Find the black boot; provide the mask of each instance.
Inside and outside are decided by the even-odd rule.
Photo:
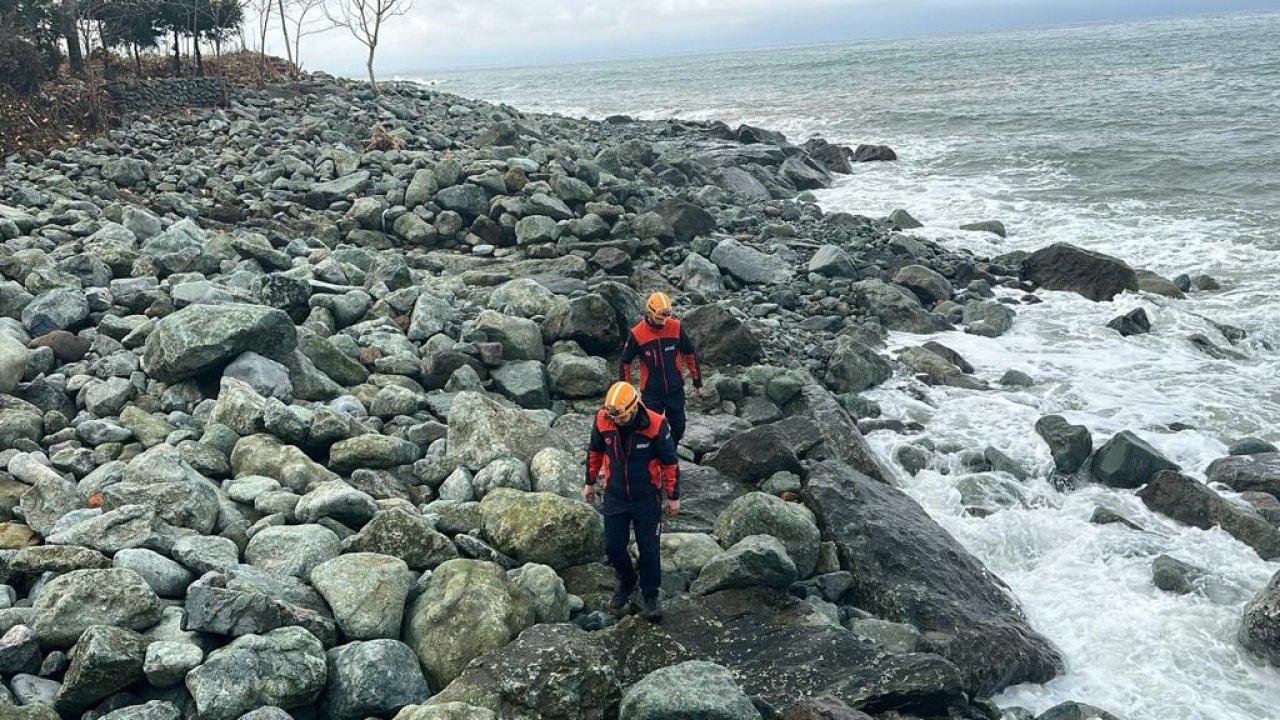
[[[662,616],[661,604],[658,592],[644,593],[640,596],[639,611],[645,619],[652,622],[660,620]]]
[[[610,600],[607,609],[609,613],[619,617],[625,614],[628,605],[635,590],[634,586],[627,587],[619,585]]]

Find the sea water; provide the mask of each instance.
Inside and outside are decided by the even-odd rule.
[[[931,387],[922,399],[903,394],[900,378],[868,393],[888,416],[922,422],[935,443],[1001,450],[1031,471],[1031,480],[1010,484],[1013,503],[981,518],[966,513],[960,496],[971,473],[952,455],[940,455],[913,478],[892,462],[896,446],[919,439],[882,430],[868,437],[906,491],[1011,587],[1035,627],[1063,650],[1068,670],[1048,684],[1011,687],[996,700],[1041,711],[1068,698],[1092,703],[1129,720],[1279,718],[1280,673],[1246,656],[1235,639],[1244,604],[1279,568],[1221,531],[1190,528],[1148,511],[1133,492],[1090,485],[1063,492],[1047,481],[1053,461],[1032,428],[1038,416],[1055,412],[1090,428],[1097,444],[1120,430],[1131,429],[1196,477],[1240,437],[1280,438],[1280,339],[1280,14],[1229,14],[769,50],[421,75],[447,90],[530,109],[593,117],[624,113],[643,118],[677,117],[747,123],[783,130],[796,143],[816,134],[841,143],[886,143],[898,150],[899,162],[861,164],[818,197],[825,210],[880,216],[903,207],[926,225],[915,234],[988,255],[1070,241],[1166,275],[1207,273],[1221,281],[1222,290],[1190,293],[1185,301],[1132,293],[1098,304],[1071,293],[1041,292],[1043,304],[1020,306],[1012,330],[995,340],[948,331],[931,337],[957,350],[992,384],[1009,368],[1030,374],[1034,387],[982,391]],[[1153,587],[1150,562],[1162,552],[1211,570],[1211,578],[1197,593],[1176,596]],[[1243,360],[1210,358],[1186,341],[1193,332],[1229,347],[1216,322],[1244,328]],[[1124,338],[1104,326],[1110,319],[1139,306],[1152,318],[1152,333]],[[1098,505],[1120,511],[1147,531],[1087,522]],[[1003,220],[1009,237],[957,230],[964,222]],[[893,334],[890,350],[924,341],[920,335]]]

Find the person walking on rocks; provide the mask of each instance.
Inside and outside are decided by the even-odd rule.
[[[630,382],[632,363],[639,361],[639,382],[644,403],[648,408],[664,414],[670,424],[674,444],[679,445],[685,431],[686,419],[683,369],[687,369],[695,389],[701,390],[702,381],[694,345],[684,331],[679,320],[673,317],[674,311],[671,298],[663,292],[653,292],[646,302],[643,319],[629,330],[620,354],[619,380]]]
[[[587,469],[583,497],[590,504],[596,497],[598,480],[603,501],[606,554],[617,576],[617,588],[609,603],[609,611],[618,616],[625,612],[638,585],[641,592],[639,610],[647,620],[657,620],[661,615],[659,596],[661,569],[659,538],[661,517],[664,510],[668,516],[676,515],[680,508],[677,456],[668,421],[664,416],[646,407],[634,387],[628,382],[616,382],[608,389],[602,409],[597,412],[589,441]],[[638,569],[632,562],[627,546],[633,528],[639,555]]]

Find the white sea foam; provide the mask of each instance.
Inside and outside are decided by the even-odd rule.
[[[1053,462],[1032,427],[1039,416],[1057,412],[1092,429],[1096,442],[1130,428],[1187,470],[1202,477],[1208,463],[1225,454],[1227,442],[1247,434],[1271,434],[1280,415],[1280,361],[1259,343],[1245,345],[1249,360],[1217,360],[1200,353],[1184,338],[1199,332],[1223,347],[1230,344],[1206,317],[1255,325],[1260,311],[1203,293],[1185,301],[1126,293],[1113,302],[1094,303],[1072,293],[1042,292],[1043,304],[1020,306],[1012,331],[994,340],[951,331],[932,336],[965,356],[993,384],[1006,369],[1022,370],[1037,380],[1034,387],[981,392],[930,387],[924,403],[890,385],[870,393],[888,416],[921,421],[934,441],[969,448],[996,447],[1034,472],[1034,479],[1019,487],[1024,503],[981,518],[965,514],[960,489],[972,473],[961,466],[957,455],[943,455],[913,479],[898,469],[904,486],[938,521],[1009,584],[1035,627],[1063,649],[1068,672],[1046,685],[1019,685],[996,699],[1003,705],[1020,704],[1039,712],[1068,699],[1090,702],[1132,720],[1268,718],[1280,708],[1280,674],[1245,657],[1235,638],[1244,604],[1278,568],[1223,532],[1187,528],[1148,511],[1132,492],[1089,486],[1062,494],[1045,480]],[[1123,220],[1018,199],[1019,191],[988,180],[917,175],[905,164],[878,167],[821,196],[827,209],[848,209],[876,215],[904,205],[930,225],[918,234],[987,255],[1043,245],[1055,238],[1090,245],[1169,272],[1185,266],[1181,253],[1155,255],[1138,228],[1128,231]],[[1179,596],[1159,591],[1151,582],[1151,561],[1162,552],[1212,570],[1214,576],[1201,594]],[[1225,281],[1249,283],[1252,272],[1233,274],[1236,249],[1206,246],[1206,229],[1191,221],[1158,219],[1162,236],[1179,235],[1200,246],[1186,254],[1203,259],[1211,252],[1214,271],[1229,273]],[[1152,317],[1152,334],[1123,338],[1105,326],[1108,319],[1140,306]],[[1009,220],[1014,234],[1005,242],[988,234],[953,230],[960,222],[991,217]],[[1119,511],[1151,532],[1087,522],[1099,504]],[[882,430],[869,438],[884,459],[908,438]],[[893,348],[922,342],[925,337],[896,333],[890,340]],[[1168,423],[1190,424],[1196,429],[1172,432]],[[1233,291],[1244,296],[1260,290],[1248,286]]]

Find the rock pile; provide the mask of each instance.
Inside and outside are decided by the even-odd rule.
[[[888,480],[858,430],[879,411],[857,393],[887,382],[991,389],[961,356],[933,341],[889,358],[888,331],[926,333],[957,327],[987,337],[1009,331],[1019,302],[1032,302],[1025,264],[978,257],[902,234],[905,212],[886,220],[822,211],[807,194],[861,161],[894,159],[886,147],[840,148],[815,138],[796,146],[774,131],[712,123],[581,120],[534,114],[394,83],[375,99],[359,85],[320,77],[288,88],[240,89],[229,108],[146,118],[82,147],[6,159],[0,178],[0,612],[0,674],[25,714],[261,720],[314,712],[325,718],[656,718],[691,712],[710,718],[802,717],[808,706],[932,716],[991,717],[985,698],[1014,683],[1047,681],[1063,668],[1057,651],[1031,628],[1001,583]],[[659,627],[633,617],[616,624],[599,611],[612,588],[597,511],[579,499],[587,432],[625,329],[638,320],[645,292],[671,292],[706,367],[706,396],[692,402],[681,467],[685,509],[661,540],[669,616]],[[1063,472],[1078,471],[1093,448],[1063,423],[1045,426]],[[1137,447],[1111,449],[1094,464],[1130,484]],[[361,152],[375,122],[405,143],[399,150]],[[1013,461],[991,452],[982,461],[1008,470]]]

